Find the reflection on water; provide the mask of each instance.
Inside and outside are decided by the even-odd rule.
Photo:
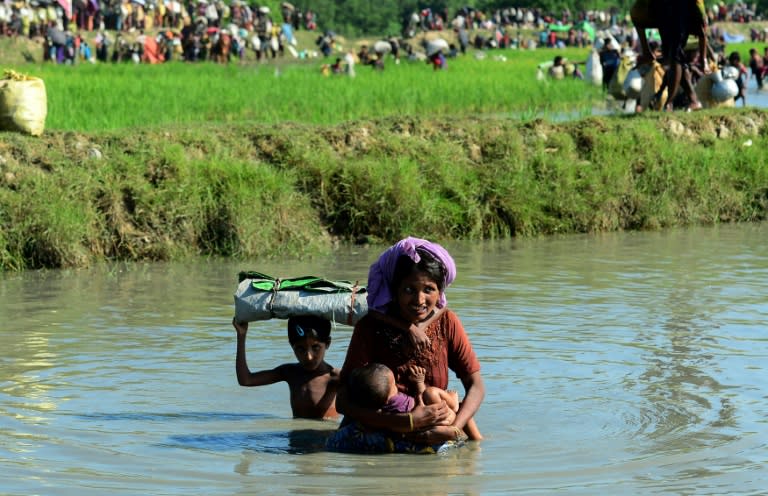
[[[125,413],[96,413],[76,415],[81,418],[90,421],[134,421],[138,422],[159,421],[167,421],[180,420],[206,422],[226,420],[235,421],[275,418],[273,415],[261,414],[233,413],[210,412],[152,413],[146,412],[129,412]]]
[[[747,86],[747,90],[746,103],[740,100],[737,104],[737,108],[748,107],[760,108],[764,109],[768,108],[768,87],[758,91],[756,80],[749,78]],[[627,114],[632,114],[635,110],[635,104],[634,100],[629,100],[625,103],[611,100],[604,105],[594,107],[592,115]]]
[[[612,96],[608,95],[605,100],[588,108],[577,109],[570,112],[566,112],[544,113],[537,116],[550,119],[556,122],[570,121],[576,119],[581,119],[590,116],[623,115],[635,114],[636,102],[631,99],[624,101],[615,100]],[[747,87],[747,91],[746,104],[740,100],[737,104],[737,108],[750,107],[768,109],[768,85],[761,90],[758,90],[755,79],[750,77]],[[529,118],[532,116],[524,116]]]
[[[218,451],[231,450],[246,450],[266,453],[299,455],[324,451],[325,442],[335,430],[300,429],[286,432],[222,433],[195,435],[181,435],[171,436],[165,446],[169,447],[186,448]],[[241,465],[240,470],[244,470]]]
[[[476,419],[488,439],[435,456],[341,454],[322,451],[323,444],[338,422],[292,419],[286,384],[241,389],[234,375],[235,333],[230,324],[237,272],[250,269],[280,276],[312,274],[362,281],[382,247],[354,247],[318,260],[243,264],[229,261],[196,261],[184,264],[117,265],[85,271],[49,271],[0,275],[0,469],[17,476],[2,483],[3,494],[180,494],[400,494],[507,494],[511,492],[549,494],[759,494],[768,484],[763,466],[768,454],[766,376],[768,303],[764,299],[768,269],[768,224],[477,243],[445,243],[456,259],[459,275],[448,293],[449,304],[461,317],[481,360],[488,395]],[[294,360],[282,320],[251,324],[247,351],[251,368],[268,368]],[[351,329],[337,325],[326,360],[341,365]]]

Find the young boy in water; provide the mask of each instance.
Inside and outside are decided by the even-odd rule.
[[[425,368],[413,365],[408,368],[410,378],[413,383],[412,396],[398,390],[393,372],[385,365],[378,363],[369,363],[368,365],[353,370],[349,379],[349,387],[350,393],[360,405],[390,413],[409,413],[416,406],[435,404],[444,401],[452,412],[452,416],[448,418],[448,422],[452,423],[459,408],[458,392],[454,391],[446,391],[436,387],[426,387],[425,382]],[[469,439],[482,439],[473,418],[466,423],[465,432]]]
[[[738,93],[734,98],[734,103],[740,99],[742,100],[742,105],[746,107],[746,99],[747,81],[748,73],[745,65],[741,61],[740,55],[738,51],[733,51],[728,58],[728,65],[736,68],[738,72],[738,76],[735,80],[738,88]]]
[[[331,323],[326,319],[313,316],[290,317],[287,322],[288,340],[299,363],[286,363],[272,369],[253,372],[249,370],[246,360],[245,342],[249,323],[233,321],[233,325],[237,332],[236,375],[241,386],[259,386],[272,384],[283,381],[287,382],[290,390],[290,401],[294,418],[327,419],[339,416],[334,405],[339,381],[339,370],[324,361],[325,354],[331,343]]]

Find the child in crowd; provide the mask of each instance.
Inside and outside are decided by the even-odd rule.
[[[439,50],[434,53],[428,57],[427,63],[433,65],[433,70],[441,70],[446,69],[447,65],[445,57],[441,50]]]
[[[445,401],[452,413],[447,422],[452,423],[459,408],[459,399],[456,391],[446,391],[436,387],[427,387],[425,383],[425,368],[413,365],[408,368],[410,378],[413,383],[412,396],[398,390],[393,372],[385,365],[378,363],[369,363],[368,365],[355,369],[350,376],[350,393],[360,405],[390,413],[408,413],[417,406],[434,404]],[[465,433],[469,439],[482,439],[473,418],[465,426]]]
[[[576,64],[570,62],[561,55],[554,56],[553,62],[548,71],[549,76],[555,79],[564,79],[566,76],[578,79],[583,79],[583,75],[576,65]]]
[[[746,107],[746,98],[747,80],[748,74],[746,66],[741,61],[740,55],[738,51],[733,51],[728,58],[728,65],[738,69],[738,76],[735,80],[739,91],[734,99],[734,103],[740,99],[742,100],[742,105]]]
[[[763,77],[765,78],[768,74],[768,46],[766,46],[765,48],[764,46],[763,63]]]
[[[750,57],[750,67],[752,74],[756,79],[757,85],[758,90],[761,90],[763,87],[766,70],[764,61],[755,48],[751,48],[749,51]]]
[[[331,72],[334,74],[339,74],[343,73],[344,69],[342,65],[342,59],[338,56],[335,61],[331,66]]]
[[[565,60],[560,54],[554,57],[553,62],[548,71],[549,76],[555,79],[563,79],[565,75]]]
[[[339,416],[334,405],[339,381],[339,370],[324,361],[325,354],[331,343],[331,322],[323,318],[312,316],[290,317],[287,322],[288,340],[299,363],[286,363],[272,369],[255,372],[250,371],[247,364],[245,346],[248,323],[233,321],[233,325],[237,332],[236,373],[240,386],[263,386],[283,381],[287,382],[290,390],[290,401],[294,418],[326,419]]]
[[[616,40],[610,37],[603,39],[603,45],[599,52],[599,58],[603,73],[603,88],[606,92],[609,89],[610,83],[621,62],[620,46]]]

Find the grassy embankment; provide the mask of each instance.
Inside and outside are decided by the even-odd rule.
[[[13,68],[45,78],[49,97],[48,131],[39,139],[6,132],[0,138],[0,267],[5,270],[82,266],[103,259],[170,260],[192,255],[244,257],[309,255],[330,247],[335,239],[391,239],[410,234],[439,239],[471,239],[627,229],[653,229],[679,225],[762,220],[768,206],[768,172],[765,156],[768,114],[756,109],[707,111],[691,114],[647,114],[635,117],[591,117],[559,123],[532,117],[541,113],[571,110],[585,116],[601,92],[575,80],[540,84],[534,80],[535,66],[553,52],[508,53],[508,62],[467,59],[451,61],[448,71],[435,73],[426,65],[391,65],[381,74],[359,68],[357,78],[321,78],[316,63],[283,67],[276,78],[273,66],[227,67],[207,65],[58,67],[30,65]],[[573,61],[584,54],[566,53]]]

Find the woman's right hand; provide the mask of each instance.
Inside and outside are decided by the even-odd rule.
[[[429,405],[424,405],[416,406],[411,412],[413,419],[413,430],[422,430],[430,427],[451,424],[451,411],[444,400],[441,402]]]

